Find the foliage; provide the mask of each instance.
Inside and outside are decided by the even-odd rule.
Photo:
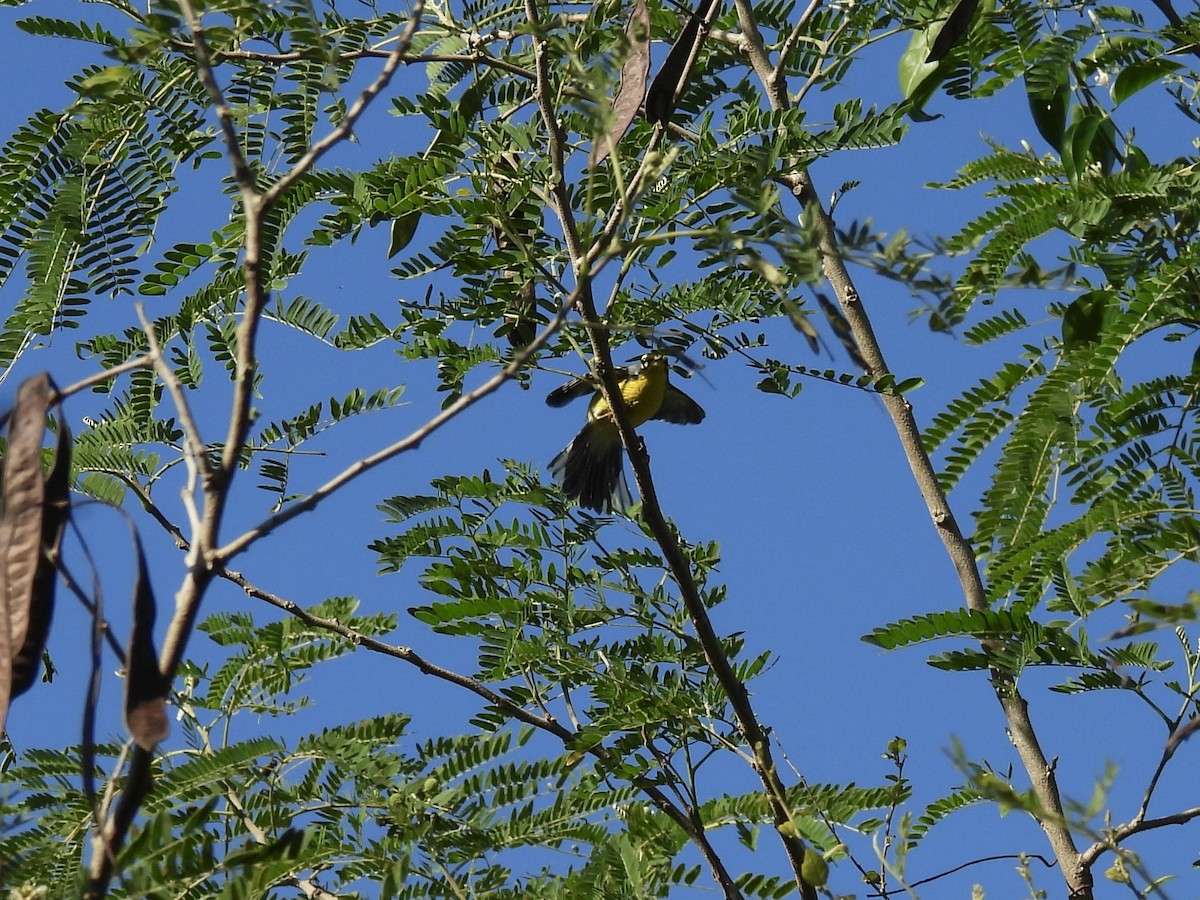
[[[1185,125],[1198,122],[1195,16],[1156,28],[1131,8],[1037,1],[701,4],[694,17],[652,0],[630,26],[625,6],[472,0],[381,13],[371,4],[159,0],[143,10],[121,3],[19,20],[28,36],[82,53],[66,109],[34,111],[0,152],[0,287],[11,300],[0,328],[0,381],[69,347],[93,374],[22,417],[92,398],[97,409],[70,443],[73,493],[120,509],[143,538],[168,536],[185,565],[138,551],[132,626],[102,602],[109,562],[80,539],[63,562],[28,537],[20,561],[61,575],[94,621],[84,741],[76,747],[5,747],[0,812],[4,887],[54,897],[648,897],[715,885],[727,897],[817,897],[811,854],[831,863],[830,891],[878,896],[916,887],[910,868],[944,825],[985,804],[1039,820],[1015,854],[1053,856],[1072,896],[1091,897],[1091,869],[1102,859],[1145,894],[1162,882],[1128,846],[1161,825],[1191,822],[1195,808],[1146,818],[1152,793],[1199,717],[1198,597],[1163,597],[1168,573],[1200,554],[1197,302],[1200,172],[1193,157],[1161,160],[1139,140],[1143,104],[1168,98]],[[964,589],[864,637],[884,649],[953,641],[928,661],[943,672],[987,672],[1024,772],[961,757],[961,784],[914,785],[903,739],[885,747],[886,772],[835,785],[810,780],[783,755],[805,724],[758,717],[754,689],[789,648],[781,637],[717,632],[708,615],[743,599],[722,580],[718,543],[682,533],[659,509],[644,447],[625,438],[643,501],[604,517],[575,508],[528,463],[504,459],[479,472],[403,478],[396,460],[509,379],[529,388],[537,368],[609,371],[613,356],[663,350],[683,369],[744,363],[780,405],[810,383],[870,392],[888,410]],[[985,192],[985,208],[949,235],[930,239],[829,218],[808,170],[904,141],[935,114],[1015,90],[1030,109],[1026,132],[1048,152],[997,142],[931,191]],[[1132,698],[1165,724],[1139,810],[1064,799],[1024,717],[1047,668],[1062,699],[1103,690],[1114,708]],[[369,551],[408,615],[372,614],[330,585],[352,561],[321,559],[328,600],[307,607],[247,579],[230,564],[306,520],[325,530],[342,526],[321,504],[371,470],[391,463]],[[917,440],[908,397],[924,382],[888,371],[867,318],[872,297],[839,273],[846,262],[863,284],[904,283],[933,329],[959,335],[983,363]],[[176,737],[130,724],[138,744],[92,739],[100,674],[123,665],[130,685],[170,683]],[[347,672],[367,655],[387,669],[387,710],[368,720],[296,726],[323,685],[372,686]],[[390,238],[372,264],[391,270],[403,300],[333,295],[312,273],[348,270],[376,227]],[[431,735],[409,718],[416,672],[471,701],[472,717]],[[643,13],[654,42],[671,45],[673,95],[630,123],[630,92],[645,86]],[[850,363],[815,366],[776,334],[820,342],[812,295]],[[854,92],[860,71],[878,83],[878,52],[901,41],[898,90]],[[403,438],[391,433],[397,410],[436,395],[440,410]],[[155,634],[150,581],[163,585],[183,571],[173,612]],[[795,694],[838,704],[836,673],[813,672]],[[199,610],[226,583],[260,606]],[[318,391],[306,387],[317,352],[339,359]],[[20,473],[37,486],[38,443],[25,436]],[[434,372],[427,392],[376,372],[422,372]],[[974,517],[967,544],[942,492]],[[103,633],[133,631],[128,651],[100,647]],[[976,860],[1012,850],[982,841]],[[3,611],[21,606],[4,579]],[[837,305],[812,288],[827,277]],[[921,479],[932,454],[940,477]]]

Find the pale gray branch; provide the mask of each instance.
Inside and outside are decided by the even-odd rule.
[[[72,384],[65,388],[59,389],[52,394],[50,402],[56,404],[75,394],[130,371],[149,368],[153,367],[153,360],[148,356],[141,356],[96,373]]]
[[[499,372],[483,384],[463,396],[405,437],[350,465],[308,495],[296,501],[213,552],[212,563],[221,566],[256,542],[287,522],[316,507],[320,502],[358,477],[400,454],[418,448],[423,441],[448,422],[516,376],[558,329],[574,305],[574,295],[569,295],[547,326]]]
[[[779,47],[778,56],[773,75],[774,80],[778,82],[784,79],[784,70],[786,66],[786,61],[791,52],[810,24],[813,18],[820,8],[824,0],[810,0],[810,4],[797,20],[792,30]],[[786,83],[782,87],[786,92]]]
[[[264,208],[268,208],[299,179],[310,170],[323,155],[351,134],[354,126],[376,96],[385,89],[397,69],[402,63],[421,22],[425,0],[414,0],[409,19],[395,48],[391,51],[378,75],[363,91],[347,111],[342,121],[326,136],[312,145],[284,176],[262,194],[261,202]]]
[[[1081,859],[1063,812],[1063,806],[1052,766],[1040,746],[1026,703],[1012,677],[993,671],[994,691],[1005,715],[1009,733],[1044,812],[1039,821],[1062,868],[1073,899],[1084,900],[1091,897],[1091,876]],[[884,394],[880,397],[891,418],[902,448],[933,523],[957,573],[967,607],[978,611],[989,607],[973,549],[960,528],[938,480],[937,473],[923,445],[911,404],[902,395]],[[824,274],[834,291],[872,378],[877,379],[891,372],[838,245],[834,223],[818,197],[806,168],[796,165],[778,178],[811,214],[817,230]],[[747,55],[751,66],[761,81],[772,109],[783,110],[791,106],[781,79],[776,78],[755,20],[751,0],[735,0],[739,21],[750,44]]]
[[[226,146],[226,153],[232,165],[234,177],[244,199],[254,196],[256,192],[253,175],[250,170],[241,147],[231,111],[216,80],[212,59],[201,21],[189,0],[180,0],[179,6],[191,34],[198,75],[211,100]]]
[[[518,721],[559,738],[565,747],[574,747],[580,734],[565,727],[549,713],[539,715],[494,691],[478,680],[438,665],[426,659],[409,647],[393,645],[359,633],[337,620],[315,615],[294,602],[256,587],[238,572],[222,569],[219,575],[239,586],[249,596],[263,601],[297,618],[310,626],[340,635],[359,647],[403,661],[422,673],[466,690]],[[706,859],[719,870],[722,882],[733,886],[733,878],[724,868],[721,859],[709,841],[702,825],[694,821],[685,810],[673,803],[651,779],[635,775],[630,782],[645,794],[656,807],[678,825],[698,847]],[[602,760],[610,760],[609,751],[600,744],[590,743],[586,753]],[[741,895],[735,887],[726,891],[727,900],[740,900]]]

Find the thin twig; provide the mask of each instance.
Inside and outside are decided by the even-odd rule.
[[[206,494],[212,490],[213,472],[206,448],[182,386],[162,355],[154,329],[145,316],[141,304],[136,304],[136,311],[146,336],[155,371],[163,381],[176,407],[184,435],[184,460],[188,473],[188,479],[181,491],[181,496],[195,540],[187,543],[187,559],[190,567],[199,564],[212,539],[202,523],[202,518],[197,508],[197,490],[200,486]],[[180,534],[177,543],[184,537]]]
[[[1168,815],[1144,820],[1114,829],[1113,834],[1114,841],[1119,842],[1133,835],[1168,826],[1186,824],[1200,817],[1200,807],[1193,807]],[[1100,851],[1090,846],[1084,855],[1089,863]]]
[[[1083,866],[1065,817],[1053,768],[1041,748],[1025,702],[1013,678],[994,672],[993,684],[1008,725],[1008,731],[1044,812],[1039,819],[1074,897],[1080,900],[1091,897],[1091,876]],[[891,417],[914,478],[926,502],[933,523],[958,574],[967,607],[977,610],[987,609],[987,597],[972,548],[957,523],[921,439],[911,404],[900,395],[882,395],[882,400]],[[833,288],[873,378],[877,379],[891,372],[838,246],[835,226],[816,193],[807,169],[798,165],[781,177],[801,204],[811,212],[816,228],[825,277]],[[786,110],[791,104],[781,83],[775,80],[750,0],[735,0],[740,23],[752,45],[747,55],[763,86],[772,109]]]
[[[489,688],[478,680],[438,665],[426,659],[409,647],[393,645],[359,633],[337,620],[316,615],[289,600],[256,587],[238,572],[222,568],[220,576],[236,584],[249,596],[267,603],[299,619],[310,626],[341,635],[356,646],[400,660],[415,667],[420,672],[469,691],[514,719],[557,737],[565,747],[574,747],[579,743],[580,733],[567,728],[551,715],[538,715]],[[696,825],[685,811],[676,806],[652,780],[635,775],[630,782],[645,794],[653,804],[679,826],[697,846],[707,861],[719,872],[722,883],[733,884],[733,878],[726,870],[716,850],[709,842],[703,828]],[[601,744],[591,743],[586,752],[600,760],[611,761],[611,754]],[[734,887],[734,893],[725,893],[732,900],[742,896]]]
[[[414,0],[407,24],[395,48],[391,51],[379,73],[349,108],[341,122],[326,136],[312,145],[284,176],[261,195],[261,202],[264,209],[270,208],[294,183],[305,175],[319,160],[324,154],[351,134],[354,126],[376,96],[386,88],[397,68],[401,65],[421,22],[426,0]]]
[[[118,479],[136,495],[143,509],[147,513],[171,536],[179,550],[187,551],[190,547],[190,543],[178,525],[168,519],[164,513],[152,499],[146,489],[134,478],[123,472],[109,472],[109,474]]]
[[[481,49],[477,49],[472,52],[448,53],[427,53],[405,54],[400,62],[405,66],[444,62],[463,63],[486,68],[493,68],[532,81],[535,74],[528,68],[494,56]],[[241,50],[229,50],[219,53],[221,59],[258,61],[279,64],[299,61],[306,56],[302,51],[275,53]],[[369,48],[340,53],[337,58],[342,61],[355,61],[369,58],[386,59],[393,55],[388,51]],[[591,98],[591,94],[571,86],[565,86],[563,94],[581,99]],[[496,40],[513,40],[512,36],[497,35]],[[484,41],[477,41],[470,46],[479,46]],[[466,39],[471,43],[471,36]]]
[[[177,377],[164,358],[153,327],[146,317],[141,303],[136,303],[135,311],[147,339],[149,352],[148,356],[155,371],[163,381],[172,399],[184,433],[184,443],[185,453],[192,457],[206,481],[211,474],[207,451],[196,420],[192,413],[189,402]]]
[[[536,0],[525,0],[526,14],[534,35],[535,93],[547,137],[555,211],[563,230],[578,282],[576,289],[578,307],[593,350],[593,360],[602,395],[608,402],[630,460],[642,498],[642,517],[663,553],[690,617],[707,660],[734,710],[742,734],[754,753],[756,768],[774,812],[777,825],[790,818],[781,801],[784,791],[771,758],[766,733],[753,711],[746,688],[737,677],[712,626],[683,551],[658,505],[645,448],[633,429],[613,370],[607,324],[600,319],[593,299],[587,261],[604,251],[620,226],[631,197],[613,215],[600,239],[587,251],[582,247],[565,185],[564,146],[554,104],[550,96],[550,71]],[[815,900],[815,890],[804,882],[800,872],[804,849],[800,840],[785,840],[789,860],[806,900]],[[736,884],[722,878],[723,869],[714,869],[714,874],[726,897],[741,896]],[[644,156],[638,176],[653,164]]]
[[[797,105],[803,102],[807,95],[824,77],[827,70],[825,65],[830,57],[830,50],[848,27],[850,22],[850,14],[848,11],[833,31],[822,43],[820,52],[814,63],[812,70],[796,93],[791,102]]]
[[[1053,868],[1056,863],[1037,854],[1001,854],[971,860],[944,871],[908,884],[904,888],[900,888],[890,891],[882,891],[877,894],[881,896],[889,896],[902,893],[907,893],[912,888],[939,880],[963,870],[983,863],[1009,859],[1023,860],[1028,859],[1035,859],[1042,863],[1046,868]]]
[[[93,374],[64,388],[58,389],[51,394],[50,404],[58,404],[73,395],[115,377],[131,371],[153,367],[153,360],[148,356],[141,356]]]
[[[1165,746],[1153,773],[1147,784],[1140,806],[1130,825],[1136,826],[1145,820],[1153,796],[1158,783],[1174,753],[1174,745],[1168,742]],[[1179,723],[1178,719],[1170,729],[1172,733]]]
[[[778,51],[778,58],[773,73],[773,79],[778,82],[785,78],[784,72],[787,60],[795,45],[807,29],[815,15],[822,5],[823,0],[810,0],[810,4],[797,20],[792,30],[781,44]],[[786,81],[782,88],[786,93]]]
[[[529,361],[556,332],[574,306],[575,298],[573,294],[567,297],[554,317],[530,343],[519,351],[501,371],[442,411],[404,438],[350,465],[308,495],[297,500],[211,553],[214,565],[223,565],[253,544],[295,517],[316,507],[320,502],[358,477],[400,454],[415,449],[434,432],[480,400],[494,392],[521,372]]]
[[[1101,839],[1095,841],[1081,853],[1082,865],[1090,865],[1103,853],[1130,836],[1146,831],[1170,825],[1185,824],[1200,815],[1200,808],[1187,809],[1177,813],[1152,819],[1147,819],[1148,810],[1158,784],[1178,745],[1168,741],[1149,780],[1138,810],[1128,823],[1114,827]],[[1189,694],[1182,705],[1179,715],[1172,721],[1168,721],[1168,729],[1173,735],[1194,702],[1193,695]]]

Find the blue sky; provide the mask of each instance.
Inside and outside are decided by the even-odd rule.
[[[753,686],[758,713],[784,737],[789,758],[812,782],[877,781],[888,771],[880,757],[889,738],[904,735],[919,798],[930,798],[962,781],[947,755],[954,740],[1001,769],[1015,759],[985,677],[942,674],[924,665],[921,650],[887,654],[861,642],[860,636],[889,621],[961,603],[957,581],[926,514],[881,402],[864,392],[811,379],[794,401],[756,392],[754,374],[730,357],[681,385],[709,411],[705,423],[687,429],[656,422],[643,427],[661,503],[689,540],[720,540],[730,599],[713,612],[718,632],[744,631],[750,651],[772,648],[779,662]],[[544,465],[580,427],[583,404],[553,411],[542,400],[559,378],[541,372],[527,392],[511,384],[445,427],[415,452],[398,458],[256,547],[232,565],[261,587],[305,605],[332,595],[356,594],[364,611],[402,610],[427,601],[410,575],[379,577],[368,543],[392,532],[374,506],[381,496],[426,491],[430,478],[447,472],[475,473],[508,457]],[[983,137],[1047,150],[1031,123],[1023,94],[1011,89],[989,100],[965,103],[938,96],[929,106],[945,118],[915,125],[899,148],[845,154],[813,164],[812,176],[824,198],[850,178],[862,181],[837,207],[840,224],[869,218],[884,232],[903,228],[922,237],[949,234],[984,208],[980,192],[939,192],[925,188],[985,151]],[[268,375],[262,407],[267,421],[297,411],[317,396],[342,395],[352,387],[408,383],[407,406],[347,423],[314,447],[330,452],[303,469],[302,485],[314,487],[359,451],[362,456],[417,427],[439,408],[430,365],[406,363],[385,347],[350,358],[269,322],[261,333]],[[1054,673],[1023,676],[1047,754],[1060,758],[1059,778],[1065,794],[1084,801],[1109,760],[1120,765],[1118,817],[1132,813],[1145,780],[1147,749],[1162,745],[1158,725],[1129,699],[1100,694],[1072,698],[1037,691]],[[316,705],[290,721],[243,722],[246,731],[291,734],[399,708],[413,713],[416,737],[464,729],[476,703],[396,663],[361,652],[316,674],[309,686]],[[965,387],[990,373],[1014,345],[972,349],[909,318],[917,303],[902,287],[855,272],[860,291],[897,377],[922,376],[926,386],[910,396],[923,425]],[[90,57],[71,44],[54,53],[13,29],[16,18],[74,7],[57,1],[0,11],[0,73],[9,93],[0,115],[6,135],[39,106],[62,106],[72,96],[60,83]],[[420,298],[414,287],[390,276],[384,227],[336,249],[287,290],[313,296],[345,314],[373,307],[391,322],[401,301]],[[8,727],[18,745],[35,746],[76,739],[86,618],[63,596],[51,649],[64,677],[16,702]],[[915,878],[977,855],[1043,848],[1032,821],[986,809],[967,813],[936,837]],[[91,506],[76,516],[105,567],[113,620],[123,621],[130,551],[117,516]],[[900,37],[875,48],[845,89],[881,106],[900,99],[894,65],[906,41]],[[1192,131],[1164,105],[1150,107],[1138,142],[1157,161],[1191,152]],[[73,353],[74,335],[65,333],[46,351],[28,355],[0,390],[0,401],[9,399],[21,377],[48,366],[63,383],[92,370]],[[1020,890],[1007,861],[978,868],[922,891],[923,898],[961,897],[977,879],[1000,897]],[[202,239],[207,215],[219,227],[227,209],[197,193],[165,223],[160,242]],[[466,650],[403,615],[395,639],[446,665],[470,667]],[[371,155],[413,139],[381,102],[355,130],[362,147],[346,153]],[[787,323],[768,323],[773,355],[814,367],[852,368],[840,350],[817,360]],[[163,621],[182,569],[165,534],[146,531]],[[1152,836],[1163,868],[1186,874],[1170,896],[1195,895],[1200,882],[1187,868],[1195,853],[1185,834]],[[250,489],[248,472],[224,535],[261,519],[273,497]],[[260,619],[275,616],[228,585],[215,585],[205,611],[251,608]],[[1187,758],[1169,770],[1164,799],[1194,793],[1196,764]],[[976,473],[950,497],[962,522],[984,483]],[[222,408],[200,407],[206,438],[215,439]],[[814,95],[811,118],[847,94]],[[835,873],[834,888],[855,891],[851,872]],[[113,317],[128,320],[128,298],[109,303]],[[87,397],[67,407],[73,421],[89,413]],[[1195,569],[1172,581],[1180,592],[1195,584]],[[1027,312],[1049,298],[1032,294],[1020,300]],[[16,301],[12,287],[0,292],[0,307]],[[115,680],[108,680],[105,699],[116,706]],[[426,222],[416,240],[432,239],[434,224]],[[1049,873],[1042,886],[1058,888],[1058,874]],[[206,652],[204,637],[195,637],[192,650]]]

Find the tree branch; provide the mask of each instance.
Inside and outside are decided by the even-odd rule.
[[[1200,807],[1193,807],[1173,814],[1140,821],[1115,828],[1113,834],[1114,840],[1119,842],[1133,835],[1168,826],[1186,824],[1200,817]],[[1088,864],[1106,848],[1094,846],[1087,849],[1084,855]]]
[[[1007,723],[1008,731],[1044,813],[1038,819],[1062,868],[1073,900],[1090,899],[1092,879],[1077,850],[1066,819],[1053,768],[1041,748],[1028,711],[1028,705],[1011,676],[992,671],[993,686]],[[958,575],[966,606],[976,611],[989,608],[973,549],[959,526],[937,478],[936,471],[920,439],[920,433],[910,402],[901,395],[884,394],[880,396],[893,422],[900,444],[937,532]],[[814,218],[825,276],[835,293],[872,378],[877,379],[891,372],[838,246],[835,225],[821,203],[806,168],[797,167],[779,178]],[[751,0],[735,0],[740,22],[751,45],[747,58],[762,83],[773,110],[785,110],[791,105],[782,79],[777,79],[756,24]]]
[[[466,690],[518,721],[552,735],[560,740],[565,748],[573,749],[577,744],[581,735],[561,725],[552,715],[539,715],[512,701],[475,679],[430,662],[409,647],[393,645],[361,634],[334,619],[318,616],[304,609],[294,602],[262,590],[251,583],[239,572],[222,568],[220,576],[238,585],[248,596],[265,602],[299,619],[310,626],[338,634],[360,647],[406,662],[422,673]],[[715,880],[722,886],[726,900],[741,900],[742,895],[720,857],[709,841],[703,827],[669,799],[652,780],[635,775],[630,781],[648,797],[655,807],[677,824],[697,847],[714,873]],[[600,760],[611,761],[611,754],[600,744],[591,744],[586,752]]]
[[[350,129],[390,78],[420,22],[423,0],[417,0],[407,28],[381,73],[361,94],[339,127],[317,144],[265,194],[260,194],[239,142],[232,113],[217,82],[202,23],[189,0],[180,0],[180,8],[191,34],[198,77],[208,93],[223,134],[234,177],[241,194],[245,227],[242,264],[245,294],[242,322],[238,329],[234,391],[228,429],[219,470],[211,469],[204,454],[192,462],[202,471],[203,515],[193,525],[186,575],[176,597],[175,613],[170,621],[159,658],[160,671],[168,683],[173,680],[198,616],[201,601],[214,573],[211,549],[216,545],[230,486],[248,433],[256,359],[255,337],[267,294],[263,284],[262,259],[263,215],[277,199],[326,152],[350,133]],[[151,786],[151,753],[136,747],[114,815],[98,828],[88,881],[84,893],[85,900],[99,900],[105,896],[114,873],[115,856]],[[186,440],[198,443],[199,435],[190,434]],[[186,404],[179,413],[185,417]]]
[[[596,310],[590,286],[591,273],[586,262],[606,247],[616,234],[629,201],[613,213],[601,235],[605,238],[584,251],[565,187],[563,142],[555,108],[549,94],[550,74],[535,0],[525,0],[526,13],[535,37],[535,94],[545,127],[552,170],[552,194],[578,280],[578,308],[592,348],[601,393],[608,402],[630,460],[642,498],[642,516],[664,556],[694,627],[708,664],[721,685],[735,713],[740,730],[756,761],[755,769],[763,785],[777,826],[789,822],[791,815],[784,801],[785,790],[772,760],[766,731],[757,719],[745,687],[734,672],[708,616],[686,558],[657,501],[645,448],[632,426],[613,371],[608,330]],[[804,848],[800,839],[782,838],[795,878],[806,900],[815,900],[816,892],[801,876]],[[639,177],[650,163],[644,155]]]
[[[269,208],[298,180],[311,170],[323,155],[351,134],[354,126],[373,100],[388,84],[397,69],[403,62],[413,39],[420,25],[426,0],[414,0],[408,21],[395,48],[390,52],[380,72],[360,94],[356,101],[347,111],[342,121],[325,137],[311,146],[286,174],[261,195],[261,203],[264,210]]]
[[[571,294],[564,301],[555,316],[531,342],[519,351],[501,371],[442,411],[405,437],[350,465],[305,497],[299,499],[213,552],[211,556],[214,564],[221,566],[259,540],[294,518],[315,508],[320,502],[358,477],[400,454],[417,448],[427,438],[444,425],[515,377],[558,330],[575,303],[575,295]]]
[[[89,388],[130,371],[149,368],[153,368],[153,360],[148,356],[140,356],[120,364],[93,374],[64,388],[54,390],[50,398],[51,405],[58,404],[73,395]]]

